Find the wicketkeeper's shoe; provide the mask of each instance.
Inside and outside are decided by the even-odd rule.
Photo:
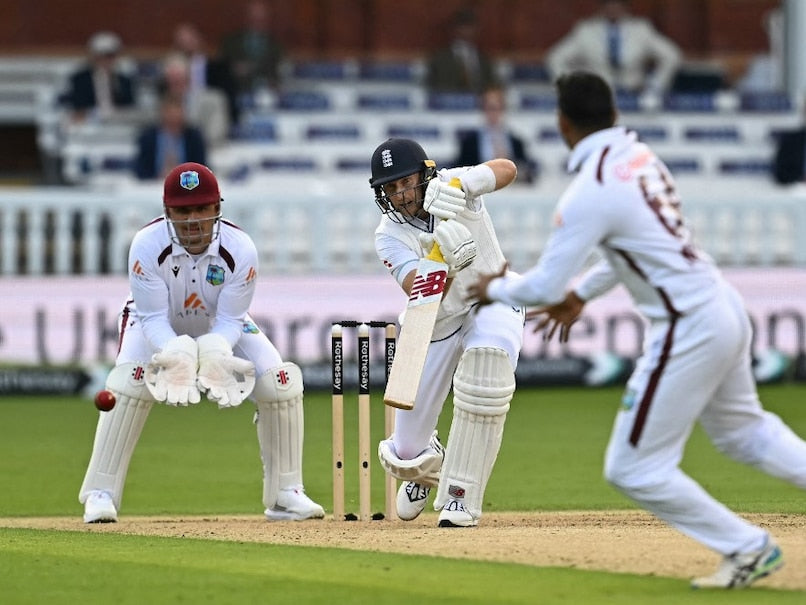
[[[85,523],[102,523],[117,522],[117,511],[111,495],[107,491],[95,490],[90,492],[85,502],[85,510],[83,518]]]
[[[764,547],[760,550],[727,556],[723,560],[719,569],[713,575],[694,579],[691,585],[695,588],[743,588],[781,568],[784,562],[781,549],[769,537]]]
[[[440,513],[438,523],[438,527],[473,527],[478,525],[478,519],[465,509],[462,500],[451,499],[445,504]]]
[[[265,515],[268,521],[299,521],[309,519],[319,519],[324,518],[325,514],[323,507],[311,500],[305,493],[303,488],[300,486],[295,488],[281,489],[276,504],[271,508],[265,509]]]
[[[409,481],[402,484],[398,490],[396,501],[397,514],[400,519],[405,521],[409,521],[418,517],[425,507],[427,499],[431,489],[430,487],[415,482]]]

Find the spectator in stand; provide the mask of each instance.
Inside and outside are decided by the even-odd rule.
[[[454,166],[474,166],[495,158],[506,158],[512,160],[517,166],[517,183],[533,183],[537,177],[537,163],[528,157],[523,139],[512,132],[506,122],[506,94],[502,87],[494,87],[486,90],[480,97],[480,104],[483,115],[483,124],[478,128],[460,132],[459,153],[454,162]]]
[[[799,128],[782,132],[778,136],[775,154],[772,165],[772,175],[776,183],[780,185],[789,185],[806,182],[806,123]]]
[[[215,88],[207,87],[200,89],[192,89],[189,63],[185,56],[179,53],[171,53],[163,62],[162,76],[159,86],[161,96],[169,95],[183,100],[187,121],[202,130],[207,145],[211,148],[220,146],[228,140],[230,129],[230,121],[226,98],[223,92]]]
[[[479,26],[476,14],[470,8],[463,8],[453,15],[449,25],[452,31],[452,38],[447,46],[438,49],[427,59],[426,87],[431,92],[466,92],[479,94],[488,88],[499,84],[493,60],[480,48],[478,42]]]
[[[682,59],[682,52],[672,41],[657,31],[647,19],[634,16],[630,13],[628,0],[601,0],[599,14],[581,21],[563,38],[547,52],[546,65],[554,80],[564,73],[577,69],[587,69],[601,76],[617,91],[660,94],[668,90],[671,86]]]
[[[784,16],[782,8],[778,7],[768,12],[764,16],[762,26],[768,38],[769,49],[767,53],[756,55],[750,62],[745,73],[737,84],[737,88],[740,92],[751,93],[780,92],[784,90]]]
[[[201,33],[197,27],[190,22],[179,23],[174,30],[172,43],[175,50],[184,55],[188,63],[190,75],[190,88],[194,91],[199,91],[208,88],[214,88],[222,91],[227,99],[230,119],[233,124],[237,124],[239,116],[239,109],[235,82],[227,62],[210,55],[207,50],[207,46]]]
[[[134,165],[135,176],[140,180],[163,179],[177,165],[187,162],[206,164],[207,151],[204,136],[200,129],[189,124],[186,119],[183,98],[166,93],[161,100],[159,121],[144,128],[137,137],[137,153]]]
[[[90,119],[106,120],[122,109],[134,108],[136,104],[134,79],[119,69],[118,62],[122,46],[120,38],[112,32],[102,31],[93,35],[88,42],[88,63],[70,76],[67,90],[61,98],[62,102],[71,112],[71,117],[75,122]]]
[[[227,62],[234,77],[239,94],[249,96],[266,89],[274,90],[280,85],[280,66],[285,52],[282,45],[271,31],[271,10],[268,4],[261,0],[251,0],[246,6],[242,28],[225,36],[221,42],[220,57]]]

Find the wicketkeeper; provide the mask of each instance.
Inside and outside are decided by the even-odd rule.
[[[175,167],[164,180],[164,214],[136,233],[129,252],[128,270],[131,293],[124,306],[119,323],[120,340],[116,362],[107,379],[106,388],[113,392],[118,402],[112,411],[100,413],[92,454],[78,500],[85,505],[84,522],[116,522],[131,457],[154,401],[177,407],[199,403],[202,395],[222,408],[238,406],[248,397],[256,404],[255,422],[264,472],[263,501],[267,520],[299,520],[324,517],[324,510],[304,493],[302,476],[303,422],[303,382],[299,367],[284,361],[275,347],[247,314],[254,294],[258,267],[256,247],[248,234],[221,218],[221,197],[216,177],[207,166],[190,162]]]
[[[475,527],[481,515],[484,492],[501,444],[505,419],[515,388],[515,369],[522,344],[524,309],[505,305],[491,305],[480,309],[465,302],[466,287],[479,273],[498,269],[505,261],[482,196],[512,184],[518,171],[512,161],[498,158],[476,166],[439,170],[416,141],[392,138],[379,145],[371,158],[371,186],[383,215],[375,233],[377,255],[408,296],[411,291],[419,259],[437,242],[448,266],[448,284],[438,314],[413,410],[396,410],[396,431],[379,445],[379,458],[386,471],[404,482],[397,493],[398,516],[406,521],[416,518],[424,508],[431,487],[439,485],[433,507],[440,512],[438,524],[443,527]],[[452,385],[454,413],[447,445],[444,451],[434,429]],[[451,180],[458,178],[461,187],[450,186]]]

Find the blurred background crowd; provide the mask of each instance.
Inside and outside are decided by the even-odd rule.
[[[88,219],[89,210],[100,205],[91,195],[77,200],[78,209],[68,214],[44,194],[22,201],[20,191],[90,191],[108,205],[145,184],[152,209],[159,210],[157,187],[169,167],[186,160],[206,163],[218,173],[226,192],[249,185],[274,191],[260,202],[270,205],[274,197],[308,198],[321,194],[368,201],[369,154],[389,135],[416,138],[440,165],[473,164],[495,156],[508,156],[519,164],[518,189],[552,200],[567,182],[564,162],[568,154],[555,126],[553,78],[577,66],[602,73],[615,88],[622,122],[652,145],[687,190],[742,201],[800,189],[804,176],[806,137],[802,113],[806,74],[806,3],[795,0],[463,0],[393,2],[389,0],[231,0],[183,0],[104,3],[8,0],[0,31],[0,240],[28,240],[25,249],[7,241],[0,246],[0,272],[82,272],[82,260],[58,266],[59,250],[86,256],[108,247],[108,235],[120,230],[121,215],[104,212]],[[767,252],[762,263],[806,261],[806,248],[790,233],[769,238],[784,251]],[[31,261],[31,243],[50,248],[57,260]],[[774,229],[792,229],[800,223],[783,214]],[[68,245],[52,243],[48,234],[70,231]],[[81,238],[90,231],[101,236],[96,247],[87,248]],[[369,228],[377,217],[367,202],[368,216],[354,219]],[[120,262],[101,263],[101,272],[118,271]],[[45,243],[26,235],[43,228]],[[327,183],[310,192],[301,183]],[[27,211],[35,206],[45,209],[39,218]],[[126,248],[125,234],[111,245]],[[238,216],[257,224],[247,212]]]

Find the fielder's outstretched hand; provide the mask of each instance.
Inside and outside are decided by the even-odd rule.
[[[466,301],[475,302],[481,305],[486,305],[495,302],[487,296],[487,290],[490,283],[493,279],[504,277],[508,269],[508,265],[506,262],[496,274],[479,274],[475,283],[471,284],[467,289]]]
[[[586,303],[572,291],[568,291],[563,301],[555,304],[534,309],[527,312],[526,317],[527,321],[537,319],[537,325],[532,329],[535,333],[545,329],[544,340],[548,341],[553,337],[558,327],[560,328],[559,341],[563,343],[568,341],[570,330],[579,317]]]
[[[200,394],[196,384],[196,378],[198,362],[198,351],[196,343],[191,336],[183,335],[174,338],[167,342],[163,349],[153,355],[145,370],[145,380],[148,390],[157,401],[169,404],[186,406],[200,402]]]
[[[251,362],[234,356],[230,346],[224,337],[217,334],[208,334],[197,338],[199,353],[199,365],[198,376],[196,381],[199,391],[205,392],[208,399],[218,404],[220,408],[239,406],[251,392],[255,383],[255,368]]]

